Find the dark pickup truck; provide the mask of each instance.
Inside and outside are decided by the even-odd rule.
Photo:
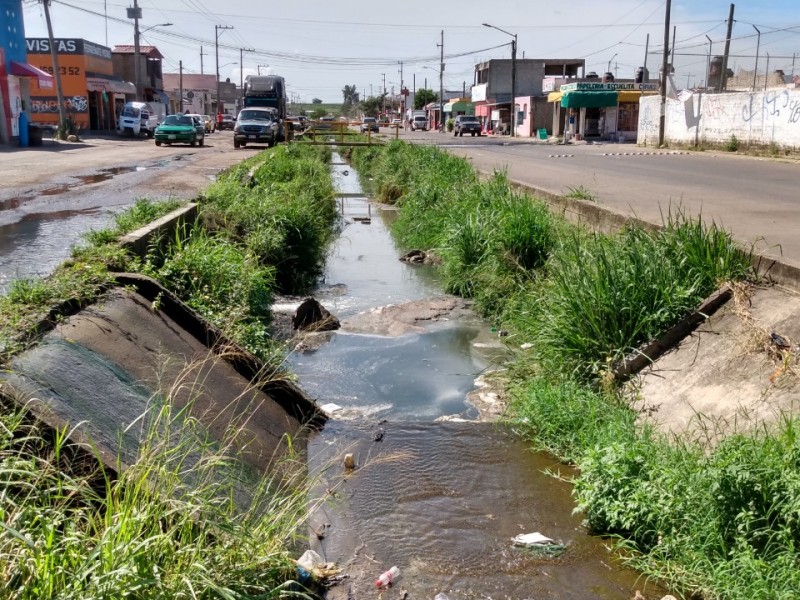
[[[455,136],[463,136],[464,133],[470,133],[473,137],[476,135],[481,136],[481,124],[478,118],[474,116],[464,115],[458,115],[455,120],[453,131]]]

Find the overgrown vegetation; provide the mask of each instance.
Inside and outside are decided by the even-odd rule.
[[[353,159],[364,176],[373,178],[376,189],[402,208],[395,229],[406,246],[435,251],[442,257],[445,283],[451,291],[474,298],[486,317],[510,332],[511,343],[528,347],[510,367],[511,423],[538,448],[546,449],[577,465],[580,473],[575,482],[575,498],[592,532],[617,536],[622,554],[647,574],[661,579],[686,595],[707,598],[791,598],[800,588],[800,526],[800,440],[797,421],[785,419],[770,431],[730,435],[715,446],[701,436],[668,438],[639,423],[623,392],[614,386],[608,372],[616,360],[670,327],[722,283],[748,277],[750,256],[735,245],[729,234],[712,224],[673,210],[658,231],[631,226],[615,235],[590,234],[553,217],[538,201],[514,192],[501,173],[480,183],[464,161],[429,148],[394,143],[385,148],[356,149]]]
[[[306,485],[297,478],[274,480],[245,468],[237,450],[244,423],[230,423],[225,440],[212,439],[186,410],[174,413],[170,399],[156,396],[148,401],[149,409],[134,426],[143,429],[138,457],[115,478],[97,468],[96,457],[67,443],[70,432],[43,430],[16,407],[0,406],[0,474],[5,484],[0,496],[0,596],[12,598],[259,598],[302,597],[286,583],[297,575],[289,555],[306,513]],[[43,327],[98,299],[114,281],[114,272],[136,271],[151,275],[236,341],[274,368],[282,360],[282,350],[270,335],[270,305],[275,292],[303,292],[321,273],[327,244],[334,232],[337,217],[328,167],[330,152],[306,147],[282,147],[257,155],[220,176],[201,204],[201,219],[191,232],[179,231],[172,240],[159,240],[143,261],[116,245],[117,237],[173,210],[177,203],[142,200],[116,218],[114,228],[89,235],[89,242],[47,278],[15,281],[7,295],[0,297],[0,360],[4,362],[37,340]],[[304,477],[305,473],[283,467],[274,471]]]

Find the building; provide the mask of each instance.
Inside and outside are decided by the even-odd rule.
[[[472,100],[475,105],[475,114],[483,120],[485,130],[506,133],[511,131],[512,85],[512,61],[508,59],[493,59],[475,65]],[[545,94],[544,83],[547,78],[559,77],[565,80],[573,80],[585,71],[585,59],[516,59],[515,94],[517,98],[539,98]],[[523,110],[523,106],[517,105],[517,124],[529,121],[530,108]],[[542,101],[541,105],[546,107],[546,102]]]
[[[586,79],[561,85],[558,92],[551,92],[547,99],[553,106],[553,133],[558,136],[566,132],[567,137],[578,139],[599,139],[613,141],[632,141],[637,139],[640,100],[643,94],[656,94],[659,89],[659,83],[638,83],[634,80],[601,81],[600,79]]]
[[[132,83],[124,81],[115,75],[110,48],[81,39],[72,38],[55,38],[53,42],[56,50],[63,94],[68,114],[79,129],[104,130],[115,130],[117,125],[116,118],[126,101],[135,97],[135,89]],[[31,122],[44,125],[54,125],[58,123],[58,103],[56,91],[53,87],[44,87],[39,83],[33,83],[31,89]],[[49,38],[26,38],[29,60],[38,68],[49,73],[54,72]]]
[[[0,13],[3,17],[0,29],[0,143],[8,143],[19,136],[19,121],[21,112],[30,110],[30,99],[31,83],[36,82],[41,89],[53,89],[53,77],[28,62],[21,0],[0,0]]]
[[[176,113],[189,111],[191,113],[213,115],[216,103],[216,75],[191,74],[185,73],[182,76],[178,73],[163,73],[163,80],[164,90],[170,100],[170,112]],[[183,102],[182,106],[180,101],[181,81],[182,79]]]
[[[139,60],[139,68],[141,92],[138,98],[144,101],[159,103],[169,106],[169,99],[164,92],[162,61],[164,57],[155,46],[140,45]],[[136,83],[135,62],[135,47],[131,45],[117,45],[111,50],[114,72],[125,80]]]

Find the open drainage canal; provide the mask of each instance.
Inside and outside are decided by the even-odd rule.
[[[477,421],[478,411],[465,402],[477,376],[493,362],[481,347],[489,326],[468,314],[438,323],[435,327],[398,336],[349,333],[347,323],[359,313],[374,313],[374,307],[442,296],[434,274],[427,268],[398,262],[401,253],[386,227],[392,213],[353,196],[360,191],[355,173],[348,166],[333,164],[334,173],[343,196],[340,206],[348,224],[330,253],[326,274],[316,298],[343,321],[343,328],[314,350],[296,352],[289,358],[302,386],[323,405],[338,405],[322,432],[312,437],[309,448],[311,471],[318,476],[317,490],[326,500],[311,522],[314,549],[326,561],[336,562],[346,576],[326,593],[328,599],[403,598],[498,598],[631,598],[638,587],[652,598],[661,593],[636,573],[618,565],[602,540],[588,535],[573,512],[570,484],[545,473],[549,470],[572,473],[549,455],[531,452],[525,443],[499,424]],[[511,538],[535,531],[555,540],[555,546],[515,547]],[[389,590],[377,590],[373,581],[393,565],[402,573]],[[345,469],[344,454],[353,454],[355,470]]]

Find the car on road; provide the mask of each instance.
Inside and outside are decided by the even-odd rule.
[[[187,116],[190,116],[194,122],[196,128],[200,133],[205,134],[205,126],[202,115],[198,114],[191,114],[187,113]]]
[[[219,125],[219,129],[222,130],[228,129],[233,130],[235,125],[236,120],[233,115],[226,113],[222,115],[222,119]]]
[[[374,117],[364,117],[361,124],[360,129],[360,133],[371,132],[379,132],[379,125],[377,119]]]
[[[263,107],[248,107],[241,110],[234,126],[234,148],[239,148],[245,146],[249,143],[258,144],[265,144],[270,147],[276,143],[280,126],[278,115],[274,109]]]
[[[421,115],[415,115],[411,121],[411,130],[414,131],[420,130],[425,131],[428,129],[428,122],[426,117]]]
[[[473,137],[476,135],[481,136],[481,125],[480,121],[476,116],[468,115],[458,115],[455,120],[453,130],[454,136],[462,137],[464,133],[470,133]]]
[[[206,133],[213,133],[216,129],[216,122],[212,119],[210,115],[202,115],[202,117]]]
[[[294,116],[290,116],[286,118],[286,120],[290,127],[292,131],[299,132],[304,131],[304,124],[300,117]]]
[[[398,118],[394,118],[393,120],[392,118],[391,125],[392,127],[399,128],[402,124],[402,120]]]
[[[187,143],[192,146],[198,145],[203,146],[204,142],[204,128],[198,128],[197,121],[192,116],[176,114],[167,116],[161,124],[156,128],[154,136],[156,146],[160,146],[163,144],[169,145],[175,143]]]

